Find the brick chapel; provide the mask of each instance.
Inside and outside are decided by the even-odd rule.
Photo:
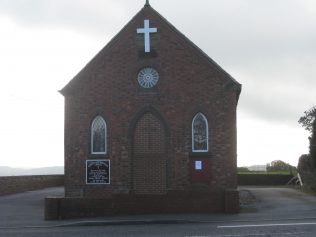
[[[92,214],[123,213],[209,211],[230,211],[238,209],[236,150],[236,109],[241,89],[239,83],[155,10],[146,1],[145,5],[109,43],[60,91],[65,99],[65,196],[63,200],[81,202],[70,206],[79,205],[80,211]]]

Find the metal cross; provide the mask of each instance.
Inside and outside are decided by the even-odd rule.
[[[157,28],[150,28],[149,25],[149,20],[144,20],[144,28],[139,28],[137,29],[137,33],[140,33],[144,34],[144,43],[145,51],[146,53],[150,52],[150,33],[155,33],[157,32]]]

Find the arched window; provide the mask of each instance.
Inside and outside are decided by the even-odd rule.
[[[206,118],[202,113],[198,113],[193,119],[192,124],[192,151],[195,152],[208,152],[208,123]]]
[[[97,116],[93,121],[91,127],[91,153],[94,154],[105,154],[107,153],[107,149],[106,142],[107,144],[106,133],[106,123],[104,119],[100,116]]]

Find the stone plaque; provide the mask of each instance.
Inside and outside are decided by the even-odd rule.
[[[110,184],[110,160],[86,160],[86,183],[89,184]]]

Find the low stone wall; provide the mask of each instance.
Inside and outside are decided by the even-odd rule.
[[[267,185],[271,186],[278,185],[286,185],[293,177],[293,175],[289,175],[269,174],[238,174],[238,185]]]
[[[197,192],[193,193],[183,192],[182,191],[169,193],[166,195],[134,195],[130,194],[122,195],[116,195],[112,198],[103,199],[91,198],[59,198],[49,197],[45,199],[45,220],[66,219],[84,217],[90,217],[114,215],[146,214],[171,213],[207,213],[216,212],[237,213],[239,210],[239,196],[237,190],[226,190],[228,191],[214,192]]]
[[[64,175],[36,175],[34,176],[4,176],[0,177],[0,196],[5,195],[17,193],[34,190],[57,186],[63,186],[64,184]]]

